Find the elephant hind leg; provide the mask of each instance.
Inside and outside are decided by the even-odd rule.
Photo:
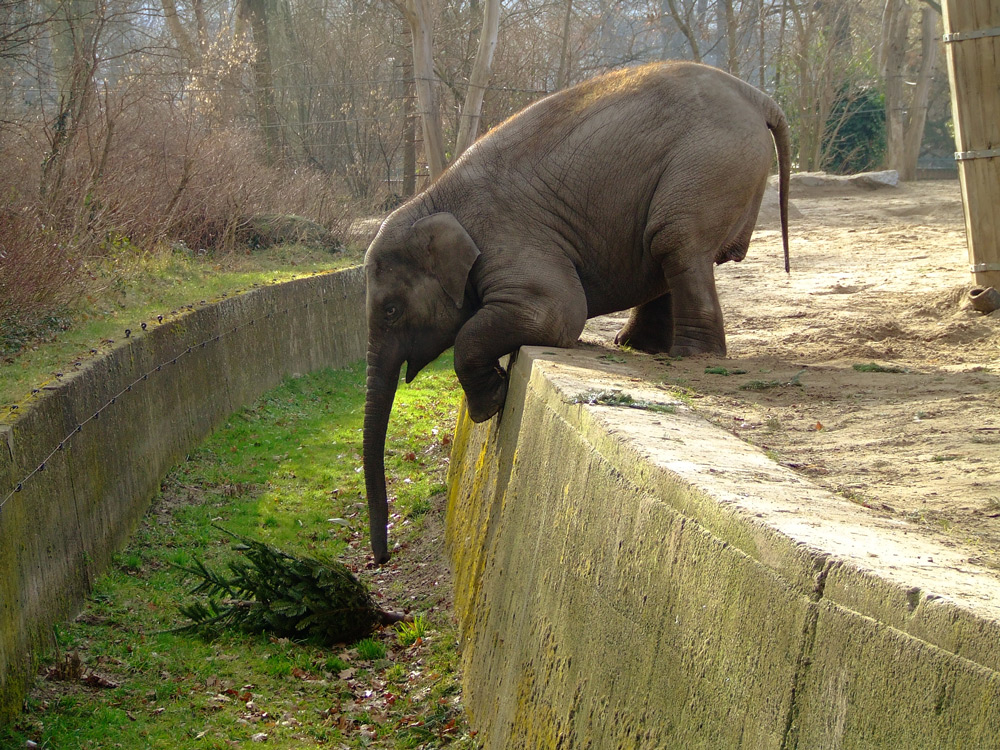
[[[650,353],[669,353],[673,343],[673,306],[670,292],[665,294],[631,310],[629,320],[618,332],[615,338],[615,343]]]
[[[703,262],[693,264],[686,269],[670,277],[670,292],[634,308],[627,323],[616,335],[615,341],[649,353],[668,353],[673,356],[686,356],[702,353],[726,355],[726,344],[723,317],[715,286],[712,264],[706,257]]]
[[[706,257],[705,262],[693,264],[683,272],[670,278],[670,283],[673,309],[674,335],[670,352],[671,356],[686,356],[699,353],[726,354],[726,341],[723,316],[715,285],[713,267]]]

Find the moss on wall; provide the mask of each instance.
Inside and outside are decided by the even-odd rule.
[[[680,408],[672,415],[575,403],[571,395],[612,377],[590,353],[523,349],[511,370],[508,399],[500,419],[477,425],[460,415],[451,462],[446,538],[456,579],[455,607],[463,635],[463,700],[485,748],[649,748],[984,747],[1000,730],[1000,630],[991,594],[996,584],[970,572],[929,570],[924,562],[907,569],[906,558],[941,559],[945,551],[914,548],[924,543],[891,523],[883,524],[768,461],[762,453]]]
[[[364,280],[360,267],[253,290],[202,308],[124,339],[108,355],[95,360],[19,411],[16,421],[0,426],[0,499],[32,472],[36,471],[0,510],[0,722],[19,712],[25,692],[33,677],[37,653],[50,645],[53,624],[74,614],[95,578],[135,529],[166,471],[234,411],[290,375],[355,362],[365,353]]]

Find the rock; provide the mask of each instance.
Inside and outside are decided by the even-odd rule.
[[[897,187],[899,182],[899,176],[897,170],[884,170],[882,171],[861,173],[848,177],[850,183],[854,185],[871,189],[875,189],[883,187]]]
[[[777,188],[773,185],[769,184],[765,190],[759,210],[757,224],[759,227],[763,226],[780,225],[780,198]],[[790,198],[788,212],[790,220],[801,217],[801,212]]]
[[[798,172],[791,175],[790,181],[793,186],[814,187],[825,187],[843,185],[844,181],[842,177],[821,172]]]
[[[791,183],[793,187],[814,188],[831,188],[858,187],[866,189],[873,189],[885,187],[897,187],[899,182],[898,172],[893,169],[873,172],[866,172],[853,175],[834,175],[823,172],[800,172],[791,174]],[[777,185],[777,176],[772,176],[769,181],[772,186]]]
[[[382,217],[373,217],[371,218],[362,218],[352,221],[347,232],[347,240],[351,245],[355,244],[367,248],[376,235],[383,221]]]
[[[335,252],[342,249],[341,242],[324,226],[307,218],[292,214],[259,214],[246,218],[237,232],[237,238],[241,243],[249,245],[252,249],[264,249],[283,244],[300,244],[328,249]]]

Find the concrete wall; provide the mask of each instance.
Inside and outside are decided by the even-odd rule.
[[[34,678],[35,654],[52,643],[52,625],[74,614],[96,577],[135,529],[166,472],[228,416],[290,374],[346,365],[361,358],[365,352],[364,281],[360,267],[250,291],[189,313],[121,339],[110,354],[89,362],[0,422],[0,502],[70,435],[70,439],[0,509],[0,722],[19,711],[26,688]]]
[[[509,397],[500,419],[476,426],[461,414],[452,456],[447,523],[463,642],[464,702],[486,748],[833,748],[990,747],[1000,735],[1000,588],[995,575],[962,561],[960,552],[910,535],[904,525],[866,515],[857,506],[822,491],[676,404],[674,413],[575,403],[575,395],[614,386],[636,397],[662,403],[667,394],[641,384],[622,366],[601,362],[593,352],[523,349],[511,371]]]

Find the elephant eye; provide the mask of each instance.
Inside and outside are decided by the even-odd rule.
[[[389,304],[385,305],[384,310],[385,317],[387,322],[392,323],[396,321],[399,317],[401,312],[399,306],[390,302]]]

